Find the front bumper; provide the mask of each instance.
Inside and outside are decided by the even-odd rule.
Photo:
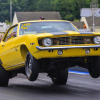
[[[100,45],[93,45],[91,46],[70,46],[58,47],[44,47],[36,46],[37,49],[41,51],[42,50],[61,50],[64,49],[62,50],[70,49],[81,48],[85,49],[96,48],[100,48]]]

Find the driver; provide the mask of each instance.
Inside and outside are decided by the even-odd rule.
[[[44,17],[40,16],[39,20],[44,20]]]

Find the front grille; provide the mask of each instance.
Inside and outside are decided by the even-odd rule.
[[[54,37],[53,42],[54,40],[53,45],[55,45],[57,41],[58,46],[59,45],[68,45],[81,44],[93,44],[93,37],[91,36],[71,36],[69,37],[63,37],[55,38]],[[56,42],[55,43],[55,41],[56,41]]]
[[[70,45],[83,44],[94,44],[93,40],[93,36],[71,36],[67,37],[62,37],[52,38],[53,42],[53,45]],[[43,46],[42,41],[42,39],[41,39],[39,40],[38,41],[39,45],[42,46]]]

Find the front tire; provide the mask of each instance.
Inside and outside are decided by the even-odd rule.
[[[51,76],[52,82],[56,85],[62,85],[67,83],[68,75],[68,69],[64,70],[60,69],[62,70],[57,71],[56,75],[52,77]]]
[[[94,78],[98,78],[100,75],[100,57],[93,57],[92,62],[91,61],[88,65],[88,70],[90,74],[91,77]]]
[[[29,81],[35,81],[37,79],[39,72],[39,65],[37,60],[32,56],[30,52],[28,52],[26,56],[25,69],[26,75]]]
[[[0,86],[8,86],[9,78],[9,73],[3,68],[1,64],[0,65]]]

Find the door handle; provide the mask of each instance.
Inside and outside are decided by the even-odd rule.
[[[2,45],[3,48],[5,45]]]

